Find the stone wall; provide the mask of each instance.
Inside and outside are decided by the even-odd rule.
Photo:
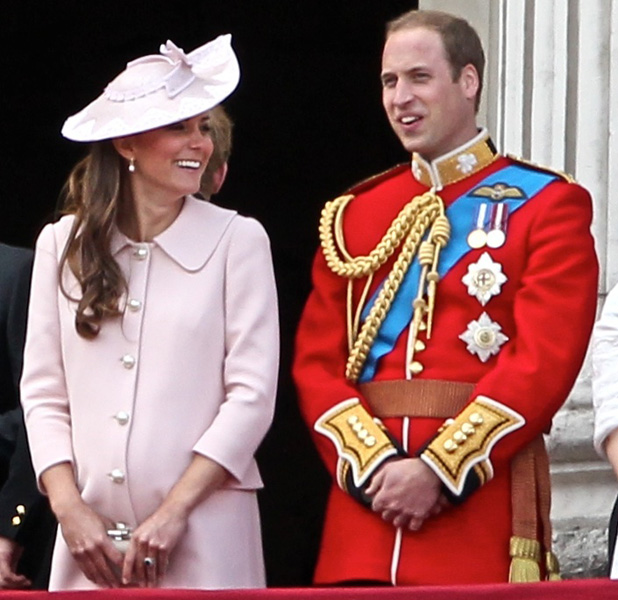
[[[618,490],[618,485],[609,464],[599,459],[592,445],[593,419],[590,397],[590,363],[588,359],[568,402],[556,416],[548,444],[551,460],[553,497],[552,516],[554,531],[554,546],[559,559],[564,577],[596,577],[605,575],[607,567],[607,525],[611,506]]]

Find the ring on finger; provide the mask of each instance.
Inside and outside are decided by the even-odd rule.
[[[153,567],[156,565],[156,560],[152,557],[146,556],[143,561],[144,566],[148,568]]]

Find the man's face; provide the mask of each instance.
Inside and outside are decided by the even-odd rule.
[[[464,67],[458,81],[453,81],[452,73],[440,35],[435,31],[423,28],[397,30],[388,36],[384,47],[382,63],[383,106],[393,129],[408,152],[417,152],[430,161],[443,155],[468,141],[477,134],[475,114],[475,98],[478,88],[478,76],[475,68],[471,65]]]

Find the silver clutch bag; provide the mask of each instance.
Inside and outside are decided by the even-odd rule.
[[[114,528],[108,529],[107,533],[117,549],[124,554],[127,550],[129,545],[132,529],[125,524],[126,523],[118,522],[114,524]]]

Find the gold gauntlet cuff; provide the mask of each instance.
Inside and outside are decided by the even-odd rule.
[[[398,451],[382,428],[367,411],[358,399],[351,399],[340,403],[322,415],[315,423],[314,429],[327,437],[335,444],[340,460],[347,462],[352,470],[354,484],[359,487],[363,484],[379,465],[389,457],[397,455]],[[343,473],[342,464],[338,472]]]
[[[459,413],[456,418],[447,420],[436,436],[420,456],[434,471],[453,494],[459,497],[464,487],[466,479],[472,468],[483,484],[493,477],[493,469],[489,457],[492,448],[498,440],[524,425],[525,421],[523,417],[508,407],[489,398],[479,396]]]

